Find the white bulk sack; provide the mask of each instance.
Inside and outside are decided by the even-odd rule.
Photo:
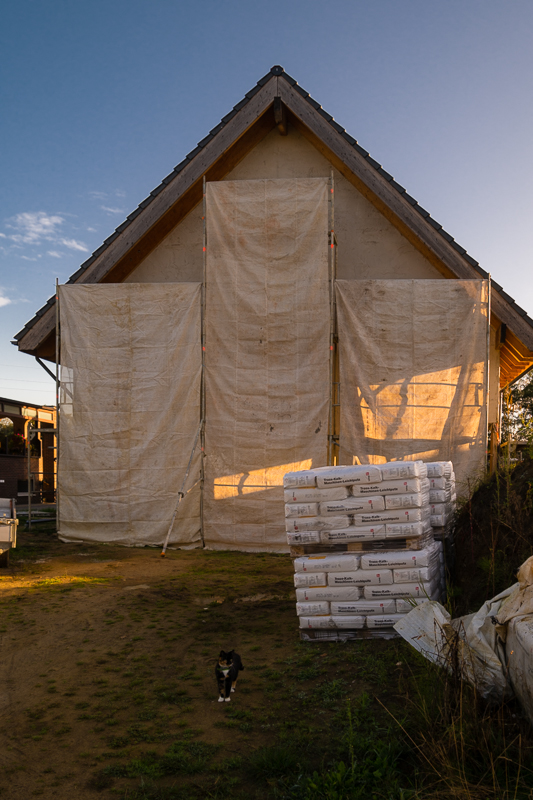
[[[402,619],[406,615],[402,614],[395,614],[386,615],[366,616],[366,625],[368,629],[386,628],[391,627]]]
[[[312,488],[316,488],[316,472],[313,470],[300,470],[302,471],[288,472],[283,475],[283,485],[284,489]]]
[[[285,524],[286,532],[290,533],[309,531],[319,531],[345,528],[347,525],[347,516],[341,517],[319,517],[297,518],[285,518]]]
[[[319,544],[321,541],[321,534],[316,531],[308,531],[310,532],[287,533],[287,541],[289,545]]]
[[[284,499],[285,503],[304,503],[347,499],[350,495],[348,487],[337,487],[326,489],[320,489],[316,487],[303,487],[305,488],[284,489]]]
[[[297,602],[296,604],[297,616],[308,616],[327,615],[330,611],[330,603],[326,601],[316,601],[312,602]]]
[[[428,567],[434,560],[438,560],[439,552],[438,543],[433,543],[430,547],[415,551],[397,551],[368,553],[361,555],[361,569],[375,569],[383,567],[394,569]]]
[[[288,518],[313,517],[318,516],[318,503],[304,503],[302,504],[298,503],[285,504],[285,516]]]
[[[390,598],[427,598],[432,599],[438,588],[439,584],[436,582],[421,583],[397,584],[378,586],[373,585],[365,586],[364,591],[365,599]]]
[[[323,469],[318,473],[316,478],[318,486],[324,488],[332,486],[347,485],[351,485],[380,482],[381,478],[381,473],[378,467],[366,466],[333,466]]]
[[[439,579],[441,570],[439,561],[437,560],[433,566],[410,569],[393,569],[394,583],[408,583],[427,582]]]
[[[393,575],[391,570],[384,569],[379,571],[368,570],[364,571],[359,569],[355,572],[328,572],[328,586],[339,586],[350,585],[357,586],[380,585],[393,584]]]
[[[425,598],[412,598],[408,600],[402,599],[397,599],[394,601],[396,604],[396,612],[399,614],[405,614],[410,612],[415,606],[429,601]]]
[[[393,524],[389,523],[386,527],[386,538],[402,538],[419,537],[428,532],[431,531],[431,527],[429,518],[426,518],[423,522],[411,523],[406,524],[402,523]]]
[[[325,554],[321,555],[302,556],[294,560],[294,568],[295,572],[316,572],[323,571],[330,572],[351,571],[358,570],[360,562],[360,556],[349,554]]]
[[[440,503],[445,503],[451,501],[451,492],[448,490],[436,490],[430,490],[429,495],[429,501],[431,504]]]
[[[340,587],[313,587],[296,589],[296,598],[298,602],[328,601],[329,602],[334,601],[353,602],[360,599],[362,592],[361,587],[347,586]]]
[[[353,516],[354,525],[359,526],[366,526],[378,524],[394,525],[412,522],[422,522],[430,517],[429,508],[420,508],[404,509],[396,511],[387,511],[370,514],[359,514]]]
[[[396,601],[393,599],[384,601],[362,601],[348,602],[344,601],[338,602],[331,602],[331,613],[335,615],[353,614],[358,615],[369,615],[392,614],[396,613]]]
[[[452,475],[454,470],[453,465],[451,461],[442,461],[438,462],[426,462],[427,472],[429,478],[440,477],[450,478]]]
[[[404,494],[429,491],[430,483],[427,478],[412,478],[401,480],[389,480],[366,485],[364,484],[357,485],[352,487],[352,495],[359,496],[376,494],[387,495]]]
[[[386,537],[386,525],[379,525],[374,527],[357,527],[353,526],[349,528],[329,531],[322,531],[320,535],[322,543],[331,545],[342,543],[358,542],[378,540]]]
[[[294,584],[295,588],[312,587],[323,587],[327,586],[327,574],[324,572],[296,572],[294,575]]]
[[[386,510],[396,509],[421,507],[429,504],[429,492],[421,493],[416,493],[392,495],[385,496]]]
[[[368,497],[353,497],[345,500],[335,501],[327,501],[319,503],[319,512],[320,516],[355,515],[355,514],[382,511],[385,509],[385,502],[383,496],[372,496]]]
[[[379,466],[383,481],[396,480],[401,480],[417,478],[427,478],[427,466],[421,461],[408,461],[404,462],[388,462]]]
[[[315,617],[299,617],[300,628],[321,629],[328,628],[360,629],[364,627],[365,620],[365,616],[317,616]]]

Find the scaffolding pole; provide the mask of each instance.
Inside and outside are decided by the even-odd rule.
[[[200,468],[201,472],[200,479],[200,530],[202,546],[205,547],[204,524],[204,496],[205,474],[205,429],[206,407],[206,387],[205,364],[206,340],[206,252],[207,242],[206,219],[206,178],[204,174],[203,181],[203,201],[202,210],[203,232],[203,276],[201,292],[201,358],[200,417],[201,421],[200,434],[200,450],[201,464]]]
[[[486,391],[485,402],[486,412],[485,437],[485,472],[487,469],[487,459],[489,439],[489,422],[490,400],[490,337],[491,329],[490,325],[491,317],[491,275],[489,272],[487,287],[487,323],[486,346]]]
[[[330,390],[328,434],[327,465],[334,465],[335,427],[335,393],[334,374],[336,351],[336,308],[335,291],[336,263],[334,223],[334,174],[332,168],[330,172],[328,205],[329,219],[329,234],[328,238],[329,250],[329,280],[330,302],[330,357],[329,362]]]
[[[56,462],[56,521],[57,532],[59,535],[60,517],[59,479],[60,436],[60,374],[59,370],[60,360],[60,325],[59,302],[59,282],[56,276],[55,287],[55,312],[56,316],[55,339],[56,369],[56,373],[55,377],[56,383],[56,446],[55,454]]]

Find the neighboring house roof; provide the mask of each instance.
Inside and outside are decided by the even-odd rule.
[[[201,199],[202,179],[219,180],[270,130],[284,125],[284,114],[357,188],[447,277],[465,279],[487,278],[488,274],[394,178],[304,90],[279,66],[274,66],[221,121],[160,183],[69,279],[68,283],[117,282],[123,280]],[[496,282],[492,281],[492,315],[502,323],[500,339],[503,386],[533,365],[533,320]],[[20,350],[50,359],[55,351],[55,295],[36,314],[15,337]]]

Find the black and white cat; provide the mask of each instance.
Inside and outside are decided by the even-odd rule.
[[[229,702],[231,692],[235,692],[238,675],[244,668],[241,658],[234,650],[226,652],[222,650],[219,655],[219,659],[215,667],[215,672],[219,693],[218,702]]]

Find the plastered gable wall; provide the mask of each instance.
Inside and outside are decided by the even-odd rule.
[[[334,169],[335,189],[335,227],[338,244],[337,276],[342,279],[439,279],[443,277],[392,225],[363,195],[338,172]],[[271,132],[226,176],[225,180],[249,180],[267,178],[284,178],[329,177],[331,164],[300,134],[290,127],[288,136],[280,136],[276,129]],[[202,207],[199,203],[130,275],[126,280],[130,282],[178,282],[201,281],[203,272],[202,243]]]

